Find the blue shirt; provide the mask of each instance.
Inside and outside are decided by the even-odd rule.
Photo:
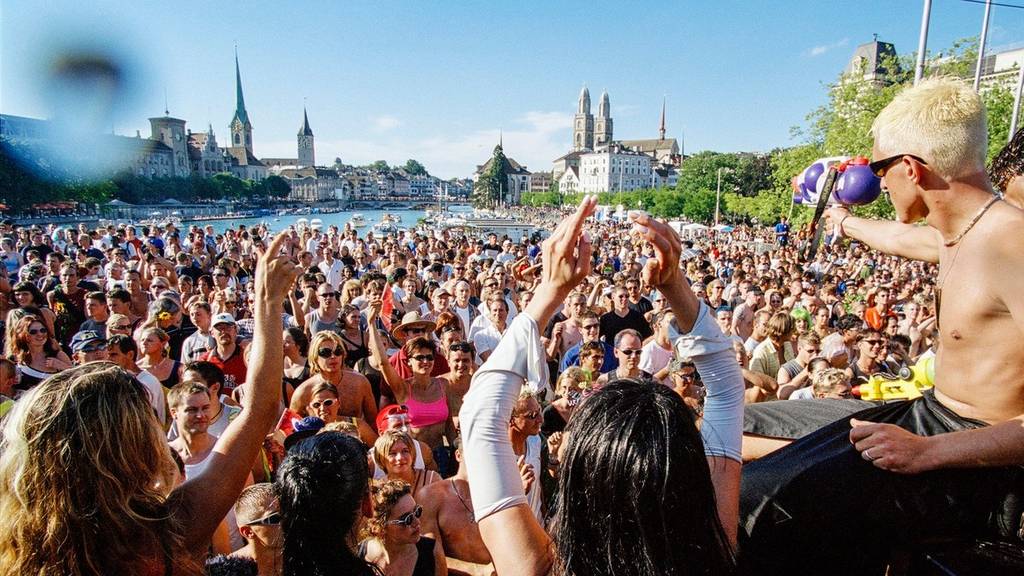
[[[603,374],[611,371],[617,368],[619,364],[617,359],[614,354],[614,348],[610,344],[600,341],[604,349],[604,356],[602,365],[599,371]],[[559,373],[563,372],[569,367],[579,365],[579,358],[582,342],[575,345],[565,353],[559,366]]]

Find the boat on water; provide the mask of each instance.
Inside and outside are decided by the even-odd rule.
[[[294,225],[296,229],[300,229],[307,228],[309,224],[309,220],[305,218],[298,218]]]
[[[318,218],[313,218],[310,222],[310,228],[314,230],[323,228],[323,223],[322,219]]]
[[[364,216],[360,213],[356,213],[349,219],[349,224],[354,228],[361,228],[366,226],[367,222]]]
[[[373,232],[380,234],[396,234],[401,230],[394,221],[383,221],[378,223],[373,226]]]

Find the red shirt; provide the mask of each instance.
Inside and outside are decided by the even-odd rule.
[[[217,366],[224,372],[225,380],[222,391],[223,394],[231,395],[235,388],[245,383],[247,374],[247,368],[243,359],[242,348],[240,345],[236,345],[235,350],[229,358],[225,359],[221,359],[217,353],[216,347],[201,358]]]

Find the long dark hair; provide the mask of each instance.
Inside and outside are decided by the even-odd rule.
[[[378,573],[371,565],[355,555],[347,543],[361,512],[361,506],[368,493],[368,467],[365,450],[359,440],[338,432],[326,432],[303,440],[290,449],[278,472],[275,488],[279,496],[283,535],[283,576],[373,575]]]
[[[555,572],[570,576],[642,576],[715,575],[733,573],[734,556],[719,520],[710,473],[693,413],[672,390],[648,380],[621,379],[612,382],[588,397],[578,407],[566,430],[566,451],[560,471],[558,486],[559,510],[554,520],[553,531],[559,565]]]

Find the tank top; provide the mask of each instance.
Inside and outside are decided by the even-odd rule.
[[[346,345],[345,365],[353,370],[356,363],[360,360],[370,357],[370,352],[365,342],[365,333],[360,329],[360,341],[358,344],[349,339],[344,332],[339,332],[339,335]]]
[[[416,400],[410,392],[404,403],[408,407],[409,420],[409,424],[416,428],[421,428],[436,424],[445,422],[449,415],[448,406],[443,386],[441,386],[442,394],[439,399],[431,402],[423,402]]]
[[[164,388],[169,389],[173,387],[180,382],[180,371],[181,362],[174,359],[172,367],[168,376],[166,379],[159,381]]]
[[[29,390],[56,373],[43,372],[35,369],[30,366],[18,364],[17,369],[20,374],[18,383],[15,387],[15,390],[25,391]]]
[[[333,322],[327,322],[321,319],[320,310],[313,310],[310,314],[311,318],[307,326],[311,337],[322,331],[332,331],[337,333],[341,333],[340,316]]]
[[[236,344],[235,350],[229,358],[225,359],[221,359],[217,354],[216,348],[208,352],[204,359],[218,366],[224,372],[225,380],[222,391],[230,396],[236,387],[241,386],[245,381],[247,373],[247,368],[244,361],[241,347]]]

